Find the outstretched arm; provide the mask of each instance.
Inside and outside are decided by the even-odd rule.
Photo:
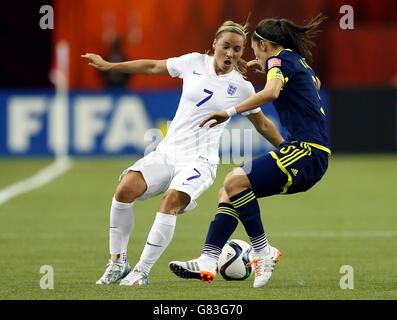
[[[248,115],[247,116],[258,132],[274,146],[278,149],[279,146],[284,140],[274,123],[264,115],[262,111],[260,111],[260,112]]]
[[[208,121],[215,120],[215,122],[211,123],[210,126],[211,128],[225,121],[230,117],[236,114],[242,113],[256,108],[273,101],[278,98],[280,92],[283,86],[283,82],[279,79],[272,79],[267,82],[265,88],[259,92],[242,102],[235,107],[230,108],[230,109],[218,112],[212,114],[207,117],[201,122],[200,127],[204,126]]]
[[[127,73],[151,75],[164,74],[168,74],[167,64],[167,60],[136,60],[117,63],[112,63],[105,60],[99,55],[90,53],[85,54],[80,56],[89,60],[89,65],[99,70],[104,71],[109,71],[109,70]]]

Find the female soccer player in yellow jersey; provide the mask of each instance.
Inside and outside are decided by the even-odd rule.
[[[321,179],[328,167],[328,158],[330,154],[328,132],[326,126],[326,117],[318,91],[320,86],[319,80],[306,61],[311,59],[310,47],[314,44],[311,39],[318,31],[318,27],[325,18],[319,14],[309,25],[299,26],[286,19],[264,19],[259,23],[252,36],[251,46],[256,57],[249,65],[256,65],[267,74],[267,81],[264,89],[246,100],[226,110],[218,111],[203,119],[201,126],[212,120],[209,127],[214,128],[228,120],[235,114],[249,111],[267,103],[272,102],[288,135],[285,141],[277,149],[257,158],[228,174],[225,180],[219,201],[218,212],[210,226],[202,253],[199,258],[187,262],[173,261],[169,266],[174,273],[183,278],[196,278],[205,281],[212,281],[216,272],[216,263],[224,245],[237,226],[239,219],[243,224],[252,244],[254,257],[252,264],[255,270],[254,288],[262,287],[269,281],[276,263],[281,255],[280,251],[268,244],[262,223],[257,198],[265,197],[277,194],[289,194],[306,191]]]
[[[241,59],[246,43],[246,27],[228,20],[217,31],[213,43],[214,55],[191,53],[175,58],[163,60],[138,60],[119,63],[109,63],[96,54],[86,54],[81,57],[91,60],[89,65],[101,70],[109,70],[150,75],[165,74],[183,79],[183,89],[178,108],[167,134],[154,151],[145,156],[123,172],[112,202],[110,213],[110,260],[103,275],[96,283],[101,284],[115,283],[122,279],[119,285],[148,285],[148,275],[152,267],[170,242],[173,236],[177,218],[176,214],[192,210],[196,205],[195,201],[214,181],[219,160],[218,152],[220,140],[226,121],[214,129],[198,127],[203,118],[215,112],[227,109],[242,102],[255,94],[252,84],[243,78],[246,63]],[[160,194],[164,194],[141,256],[136,266],[132,269],[126,258],[129,237],[134,225],[134,201],[146,199]],[[260,133],[277,148],[283,140],[274,124],[266,118],[259,108],[244,113]]]

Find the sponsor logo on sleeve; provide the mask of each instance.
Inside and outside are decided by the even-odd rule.
[[[272,58],[268,60],[268,69],[270,69],[274,67],[281,67],[281,59],[277,58]]]

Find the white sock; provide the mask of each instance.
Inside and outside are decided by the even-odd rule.
[[[209,264],[215,264],[216,266],[218,259],[205,254],[201,254],[199,258],[197,259],[201,259],[200,260]]]
[[[110,252],[112,260],[117,260],[119,259],[125,261],[126,259],[127,248],[130,235],[134,225],[134,212],[133,208],[134,202],[130,203],[123,203],[118,201],[113,197],[110,213],[110,223],[109,240],[109,244]]]
[[[151,269],[154,264],[160,257],[163,252],[171,241],[173,236],[176,223],[176,215],[166,214],[157,211],[156,217],[153,224],[148,236],[144,249],[141,255],[140,260],[137,264],[136,267],[140,268],[147,276]]]
[[[253,250],[254,256],[265,256],[269,254],[270,252],[270,248],[268,244],[268,243],[265,232],[263,234],[253,238],[250,238]]]

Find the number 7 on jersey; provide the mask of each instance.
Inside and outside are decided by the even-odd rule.
[[[209,94],[209,95],[198,103],[197,102],[196,106],[199,107],[206,102],[212,97],[213,93],[212,91],[205,89],[203,91],[208,94]]]

